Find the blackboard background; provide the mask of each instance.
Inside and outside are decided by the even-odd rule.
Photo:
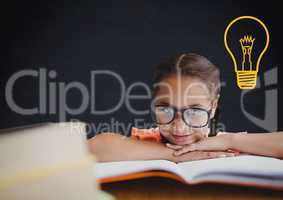
[[[261,69],[260,74],[276,66],[280,73],[282,64],[281,48],[283,32],[281,28],[282,24],[282,3],[277,1],[163,1],[80,1],[76,2],[66,1],[13,1],[2,7],[1,18],[1,94],[0,98],[1,112],[0,128],[4,128],[48,121],[58,121],[58,114],[44,114],[25,116],[13,112],[7,104],[4,94],[5,85],[9,77],[17,70],[46,68],[48,70],[57,70],[58,76],[55,81],[79,81],[90,87],[90,70],[106,69],[114,71],[121,75],[128,86],[135,81],[140,81],[152,85],[152,67],[169,56],[182,52],[194,52],[204,55],[221,68],[221,76],[226,85],[222,90],[221,108],[222,108],[221,120],[229,131],[235,131],[246,130],[252,132],[260,132],[265,131],[248,120],[247,120],[240,108],[240,91],[237,87],[231,59],[223,47],[223,32],[228,23],[236,17],[243,15],[253,15],[263,20],[268,26],[271,37],[270,46],[262,61],[263,69]],[[133,123],[134,118],[143,118],[147,123],[151,121],[150,115],[136,116],[130,113],[124,105],[121,109],[111,115],[99,116],[90,113],[88,109],[80,115],[68,116],[67,120],[74,118],[84,121],[98,123],[109,123],[112,118],[124,123]],[[95,91],[97,108],[104,108],[116,102],[120,94],[114,82],[106,77],[101,77]],[[38,104],[39,87],[35,80],[23,79],[16,87],[15,98],[18,103],[24,107],[31,107]],[[248,111],[259,118],[264,116],[264,90],[257,90],[247,101]],[[68,98],[68,105],[76,107],[81,101],[79,93],[73,92]],[[134,107],[138,109],[148,107],[149,101],[134,101]],[[278,74],[279,81],[278,86],[279,100],[279,111],[282,108],[282,85]],[[279,112],[278,129],[282,129],[282,114]],[[145,93],[137,90],[136,93]]]

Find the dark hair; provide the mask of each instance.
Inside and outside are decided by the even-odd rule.
[[[154,72],[154,85],[157,86],[152,89],[154,97],[158,90],[158,83],[169,76],[173,74],[177,74],[179,69],[179,71],[182,76],[186,76],[197,77],[205,83],[209,89],[212,95],[215,95],[216,99],[220,93],[220,73],[218,68],[211,62],[203,56],[193,53],[187,53],[185,54],[180,54],[176,56],[170,58],[166,61],[156,66]],[[219,114],[219,107],[218,105],[215,115],[210,124],[211,132],[210,130],[211,135],[216,135],[216,128],[218,120]]]

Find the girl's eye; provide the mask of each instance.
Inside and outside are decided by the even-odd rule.
[[[193,115],[197,115],[198,113],[198,111],[196,110],[191,110],[190,114]]]
[[[160,107],[157,109],[157,113],[158,112],[166,114],[170,114],[175,111],[171,111],[173,110],[169,107]]]
[[[167,107],[164,107],[162,111],[168,113],[172,112],[171,111],[171,109]]]
[[[189,114],[193,116],[196,116],[204,114],[202,113],[204,112],[199,110],[193,109],[189,111]]]

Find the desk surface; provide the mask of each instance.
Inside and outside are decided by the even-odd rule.
[[[244,187],[228,185],[214,184],[204,184],[191,186],[177,182],[177,181],[161,178],[147,178],[143,179],[105,184],[101,186],[103,190],[108,192],[114,196],[118,200],[127,200],[131,199],[138,200],[158,200],[156,199],[164,200],[168,199],[173,200],[195,199],[200,200],[216,200],[227,199],[231,200],[234,199],[238,200],[257,199],[283,199],[283,191],[277,191],[259,188],[249,187]]]

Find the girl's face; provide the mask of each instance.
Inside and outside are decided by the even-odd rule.
[[[171,143],[179,145],[191,144],[203,138],[208,136],[209,132],[208,121],[214,116],[217,105],[217,100],[213,96],[205,83],[197,78],[189,76],[183,76],[171,75],[163,79],[158,85],[158,90],[155,97],[154,104],[154,110],[156,118],[161,134]]]

